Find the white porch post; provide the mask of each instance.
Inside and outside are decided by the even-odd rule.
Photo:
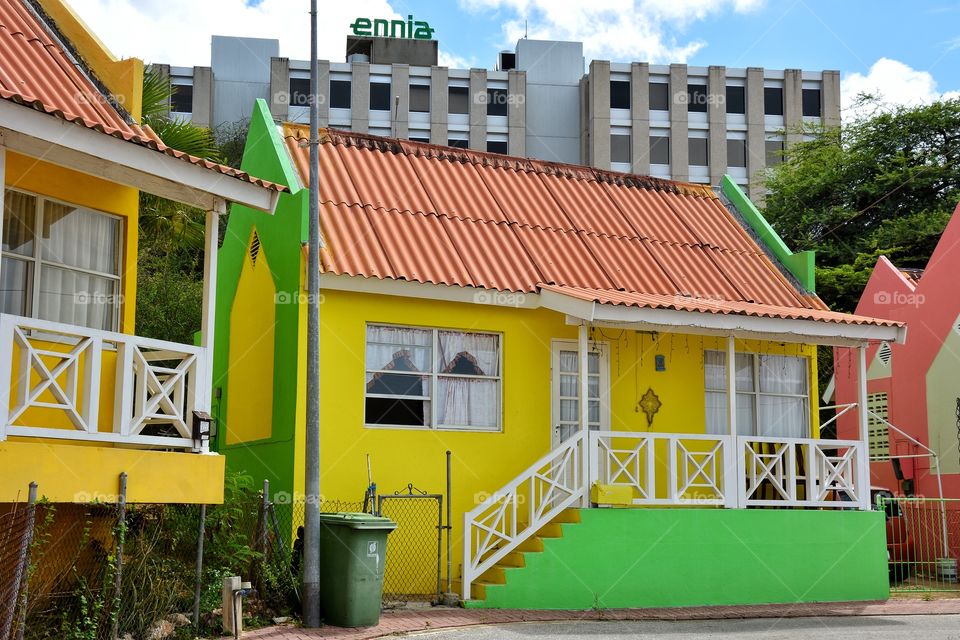
[[[197,409],[203,411],[210,411],[213,379],[213,354],[215,327],[216,286],[217,272],[217,260],[220,216],[226,214],[226,201],[217,199],[212,210],[207,212],[205,230],[204,267],[201,335],[200,346],[204,348],[202,373],[197,385]]]
[[[579,373],[579,392],[580,428],[583,439],[581,453],[581,484],[584,492],[581,503],[584,508],[590,507],[589,432],[589,351],[588,328],[585,321],[579,325],[578,339]]]
[[[859,445],[857,469],[857,489],[859,497],[859,506],[861,510],[868,510],[872,509],[871,500],[871,477],[869,459],[868,401],[867,382],[867,359],[866,354],[867,344],[863,343],[857,348],[858,356],[857,387],[858,391],[857,399],[858,405],[859,431]]]
[[[723,484],[725,501],[725,508],[736,508],[739,504],[739,494],[743,489],[739,471],[741,467],[739,460],[742,453],[739,448],[737,437],[736,357],[735,344],[735,339],[734,335],[728,335],[726,344],[727,386],[728,440],[725,448],[724,463],[724,480]]]

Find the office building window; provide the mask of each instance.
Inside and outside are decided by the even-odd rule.
[[[369,110],[390,111],[392,107],[391,92],[391,84],[382,82],[370,82],[369,106]]]
[[[822,116],[821,89],[802,89],[802,112],[803,116],[818,117]]]
[[[669,104],[670,100],[669,93],[669,85],[666,83],[658,83],[652,82],[649,86],[649,101],[651,110],[669,110]]]
[[[698,84],[689,84],[687,90],[688,112],[700,112],[705,113],[707,110],[708,95],[706,85]]]
[[[330,80],[330,93],[329,104],[330,108],[336,108],[347,109],[351,108],[351,81],[347,80]]]
[[[650,151],[649,155],[651,164],[661,164],[666,165],[670,164],[670,141],[668,136],[650,136]]]
[[[173,93],[171,99],[171,111],[178,113],[192,113],[192,109],[193,89],[192,85],[178,84],[172,84]]]
[[[289,83],[289,106],[309,106],[310,102],[310,83],[309,79],[303,78],[290,78]]]
[[[469,90],[467,87],[453,86],[448,87],[448,112],[451,114],[469,114]]]
[[[764,109],[765,115],[778,116],[782,116],[784,112],[783,95],[783,89],[778,87],[764,87]]]
[[[726,88],[726,114],[745,114],[745,86],[728,86]]]
[[[430,85],[410,85],[409,90],[409,112],[428,113],[430,110]]]
[[[415,136],[411,135],[408,139],[414,142],[424,143],[428,143],[430,142],[429,137],[423,136]]]
[[[746,140],[740,139],[727,139],[727,167],[746,167]]]
[[[468,139],[465,138],[461,139],[448,139],[448,146],[456,148],[467,149],[469,145],[468,144]]]
[[[766,165],[770,167],[780,164],[783,160],[784,148],[784,141],[765,141]]]
[[[487,140],[487,151],[493,153],[504,154],[508,153],[508,141]]]
[[[610,138],[610,151],[612,163],[631,163],[631,136],[622,134],[613,134]]]
[[[508,116],[508,94],[506,89],[487,89],[487,116]]]
[[[631,85],[629,81],[615,81],[610,81],[610,109],[631,109],[630,90]]]
[[[707,138],[688,138],[689,165],[694,166],[708,166],[708,142]]]

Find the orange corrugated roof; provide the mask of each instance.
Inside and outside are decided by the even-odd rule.
[[[806,309],[773,305],[690,298],[683,296],[667,296],[637,292],[627,292],[543,284],[540,289],[554,292],[588,302],[631,307],[741,315],[757,317],[818,321],[831,323],[896,327],[904,326],[901,322],[818,309]]]
[[[149,127],[141,127],[115,105],[82,68],[49,33],[56,31],[55,25],[49,25],[49,31],[25,0],[0,0],[0,98],[23,105],[56,117],[191,163],[221,174],[282,192],[286,187],[251,176],[246,172],[187,154],[165,145]]]
[[[327,273],[532,293],[548,289],[601,303],[859,324],[873,320],[831,312],[814,294],[802,290],[772,261],[709,187],[505,156],[325,129],[321,131],[320,203],[325,245],[320,263]],[[308,165],[307,127],[284,124],[285,144],[305,185]]]

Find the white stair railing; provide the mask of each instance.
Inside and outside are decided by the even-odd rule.
[[[462,576],[462,595],[464,600],[470,600],[472,583],[500,560],[550,522],[565,509],[578,503],[585,497],[587,490],[583,469],[588,439],[584,432],[578,432],[525,470],[510,482],[464,515],[464,550]]]

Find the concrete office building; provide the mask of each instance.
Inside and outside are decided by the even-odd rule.
[[[840,122],[839,72],[686,66],[592,60],[586,68],[581,43],[521,39],[514,51],[502,52],[495,69],[451,69],[437,65],[437,41],[347,36],[346,62],[320,61],[320,120],[324,126],[554,161],[586,164],[602,168],[715,185],[725,172],[749,187],[751,197],[763,197],[753,176],[778,160],[785,145],[801,138],[800,125],[805,122],[834,126]],[[172,111],[211,127],[246,119],[254,98],[266,98],[276,119],[303,123],[308,120],[309,62],[279,57],[279,41],[215,36],[212,42],[211,67],[163,67],[178,88]]]

